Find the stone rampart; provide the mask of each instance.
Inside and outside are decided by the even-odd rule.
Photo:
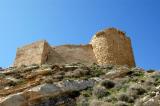
[[[99,32],[95,34],[90,43],[91,44],[85,45],[68,45],[56,46],[52,47],[45,41],[40,41],[30,44],[18,49],[17,51],[16,58],[14,64],[14,66],[19,66],[23,64],[25,65],[36,64],[42,64],[46,63],[51,64],[66,64],[75,63],[79,62],[88,65],[93,63],[97,63],[101,65],[107,64],[120,65],[127,65],[130,67],[134,67],[135,65],[134,57],[131,45],[131,41],[130,38],[125,35],[125,33],[114,28],[110,28]]]
[[[45,63],[47,59],[47,54],[48,56],[50,49],[51,51],[51,48],[46,41],[38,41],[36,42],[35,42],[31,44],[21,47],[23,48],[18,48],[17,51],[16,57],[14,62],[14,66],[26,65],[35,64],[43,64]]]
[[[97,60],[99,64],[106,64],[123,65],[127,65],[131,67],[136,65],[135,64],[135,63],[132,49],[131,44],[130,38],[126,37],[125,33],[114,28],[109,28],[111,29],[108,29],[101,31],[97,33],[96,34],[91,41],[92,47],[93,45],[93,50],[95,54]]]

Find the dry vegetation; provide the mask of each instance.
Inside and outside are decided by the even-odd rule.
[[[29,66],[11,67],[6,69],[0,72],[0,106],[5,106],[6,100],[8,104],[7,99],[12,97],[12,95],[18,95],[24,97],[23,103],[17,106],[45,106],[61,106],[116,106],[150,106],[147,104],[151,103],[150,99],[153,99],[156,104],[153,106],[159,106],[159,99],[156,98],[160,98],[159,94],[160,90],[160,73],[156,71],[152,70],[144,71],[143,69],[135,67],[136,68],[129,68],[125,66],[120,66],[106,65],[100,66],[95,64],[88,66],[78,63],[75,64],[57,65],[47,65],[49,64],[38,65],[34,64]],[[42,91],[37,92],[35,87],[45,85]],[[54,84],[53,88],[56,91],[52,91],[49,93],[52,87]],[[63,89],[64,85],[69,87],[67,89]],[[19,103],[19,99],[15,99],[15,102]],[[94,81],[93,85],[90,80]],[[81,83],[83,85],[77,85]],[[42,93],[46,91],[48,93]],[[63,85],[63,87],[58,85]]]

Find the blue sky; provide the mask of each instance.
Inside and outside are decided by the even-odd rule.
[[[133,46],[136,63],[137,65],[146,69],[160,69],[160,6],[160,0],[1,0],[0,3],[0,62],[0,66],[4,67],[8,67],[13,63],[16,53],[16,49],[21,46],[38,40],[45,39],[52,45],[71,44],[87,44],[95,33],[100,30],[110,27],[115,27],[122,30],[126,32],[129,37],[131,37]]]

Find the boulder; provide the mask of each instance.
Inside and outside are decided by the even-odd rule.
[[[53,84],[43,84],[32,88],[29,90],[27,91],[39,92],[41,94],[50,94],[60,91],[60,88],[57,86]]]
[[[83,90],[87,88],[92,87],[94,86],[95,82],[96,81],[90,79],[88,80],[78,80],[80,81],[76,80],[68,80],[64,81],[61,83],[58,84],[60,85],[62,90],[78,91]]]
[[[106,73],[105,77],[108,78],[112,78],[123,77],[124,76],[130,71],[129,68],[128,68],[124,66],[122,67],[121,67],[114,69],[111,70],[107,73]]]
[[[18,93],[16,94],[10,95],[6,97],[6,98],[1,101],[0,102],[0,106],[22,106],[22,105],[26,100],[22,95],[22,93]]]

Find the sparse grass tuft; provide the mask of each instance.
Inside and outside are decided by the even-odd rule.
[[[92,95],[93,88],[92,90],[92,88],[88,88],[88,89],[81,92],[81,94],[85,97],[91,97]]]
[[[95,77],[99,77],[100,75],[104,75],[105,74],[102,70],[100,66],[96,64],[93,64],[91,67],[91,76]]]
[[[140,85],[135,85],[131,86],[128,90],[129,95],[135,98],[137,98],[139,96],[144,94],[145,92],[146,94],[146,90]]]
[[[109,96],[110,94],[111,93],[104,88],[105,87],[95,87],[93,91],[93,95],[99,99],[105,97]]]
[[[4,78],[6,76],[4,74],[0,73],[0,78]]]
[[[115,83],[113,81],[109,80],[105,80],[103,81],[102,81],[101,85],[105,87],[106,89],[110,89],[114,87],[115,85]]]

